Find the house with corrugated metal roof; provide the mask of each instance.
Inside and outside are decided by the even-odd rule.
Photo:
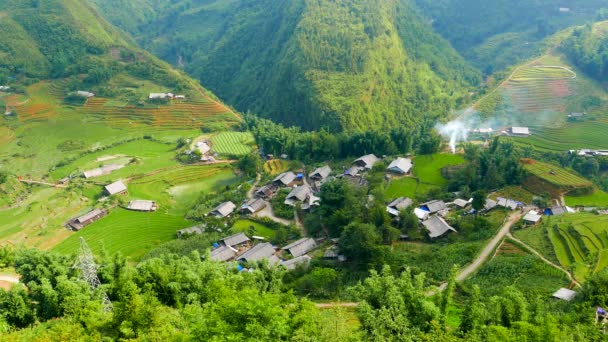
[[[315,240],[311,238],[303,238],[282,248],[282,250],[289,252],[292,256],[297,257],[301,256],[309,252],[317,247]]]

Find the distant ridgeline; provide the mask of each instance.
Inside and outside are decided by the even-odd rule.
[[[171,73],[169,66],[147,53],[135,48],[130,39],[105,21],[85,1],[71,0],[0,0],[0,10],[2,17],[0,28],[0,84],[33,83],[40,79],[61,78],[77,75],[85,75],[81,81],[91,87],[102,84],[118,73],[125,72],[134,77],[148,79],[176,90],[187,88],[190,84],[177,73]]]
[[[541,1],[519,0],[494,0],[490,2],[486,0],[413,0],[432,23],[434,29],[446,39],[472,64],[488,74],[511,66],[538,53],[543,39],[562,29],[597,19],[601,9],[608,6],[604,0],[545,0]]]
[[[425,113],[437,117],[467,102],[471,90],[480,83],[480,75],[444,40],[422,21],[418,11],[406,0],[375,1],[369,0],[354,1],[306,0],[285,1],[267,0],[208,1],[198,4],[186,0],[163,4],[148,0],[139,0],[137,6],[123,1],[92,0],[112,22],[133,33],[144,46],[162,58],[182,67],[223,99],[243,112],[250,111],[289,125],[296,125],[308,129],[326,128],[331,131],[394,127],[399,124],[418,124]],[[134,6],[142,9],[133,14],[132,21],[124,16]]]

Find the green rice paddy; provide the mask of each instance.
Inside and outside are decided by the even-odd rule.
[[[241,156],[250,153],[253,149],[252,147],[255,142],[252,134],[248,132],[223,132],[216,135],[211,139],[213,144],[213,151],[221,155]]]

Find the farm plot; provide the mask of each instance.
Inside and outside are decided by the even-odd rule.
[[[67,239],[55,247],[54,251],[64,254],[77,253],[80,242],[80,237],[84,237],[94,253],[99,254],[103,247],[110,254],[119,252],[133,259],[137,260],[154,247],[163,242],[173,239],[177,230],[193,225],[193,223],[187,221],[180,215],[168,215],[161,212],[151,213],[141,213],[129,211],[122,209],[114,209],[108,216],[73,234]]]
[[[592,183],[589,181],[557,166],[533,160],[523,160],[524,169],[535,176],[549,183],[559,187],[568,188],[579,188],[592,187]]]
[[[212,148],[214,152],[222,155],[241,156],[250,153],[253,149],[254,139],[252,134],[247,132],[223,132],[214,136],[211,140],[213,144]]]
[[[461,155],[440,153],[440,154],[418,156],[414,158],[414,174],[420,181],[422,183],[439,186],[447,185],[447,181],[442,174],[442,169],[448,166],[456,166],[465,163],[465,159]]]
[[[289,165],[286,161],[278,159],[268,160],[264,165],[264,171],[269,174],[272,175],[277,175],[281,173],[285,172],[289,169]]]
[[[568,205],[573,206],[578,206],[599,207],[603,208],[608,207],[608,193],[600,190],[595,190],[593,193],[585,196],[568,196],[565,198]]]
[[[179,129],[191,129],[194,127],[202,127],[209,123],[220,123],[225,124],[227,129],[239,121],[237,117],[232,114],[228,108],[217,102],[176,102],[165,105],[142,107],[138,107],[131,105],[118,105],[109,99],[103,98],[93,98],[88,100],[84,107],[84,111],[92,122],[104,123],[112,127],[127,127],[148,126],[152,128]]]
[[[560,264],[566,268],[573,269],[577,279],[582,280],[595,272],[605,268],[608,263],[606,259],[608,252],[608,217],[595,215],[587,213],[581,213],[574,215],[568,215],[551,219],[542,226],[547,232],[550,240]]]

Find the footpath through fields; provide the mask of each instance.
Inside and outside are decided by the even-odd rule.
[[[572,274],[565,269],[547,259],[540,253],[530,246],[524,242],[520,240],[515,237],[509,232],[507,235],[508,238],[520,244],[524,247],[530,252],[539,257],[542,261],[566,274],[571,282],[577,286],[581,287],[580,283],[574,278]]]

